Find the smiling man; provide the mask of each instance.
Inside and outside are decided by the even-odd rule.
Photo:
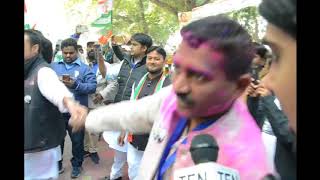
[[[194,166],[189,150],[192,139],[196,136],[202,134],[208,134],[215,138],[219,146],[219,155],[216,163],[235,169],[239,172],[241,179],[252,180],[260,179],[269,173],[273,173],[273,170],[268,162],[260,131],[258,127],[245,106],[238,98],[243,93],[250,81],[250,75],[249,71],[251,62],[254,56],[253,44],[249,35],[238,23],[223,16],[211,16],[193,22],[182,28],[181,33],[183,39],[174,57],[175,71],[172,80],[174,85],[165,88],[151,96],[146,97],[136,101],[129,101],[104,107],[90,112],[85,123],[86,128],[96,131],[122,129],[136,133],[150,133],[150,137],[141,162],[138,179],[145,180],[156,179],[160,180],[172,178],[174,171],[180,168]],[[83,122],[72,121],[71,124],[76,128],[83,126]],[[126,109],[125,114],[120,110]]]
[[[146,67],[148,72],[144,75],[138,83],[133,85],[132,91],[131,100],[137,100],[150,95],[157,92],[162,88],[167,86],[171,84],[171,80],[168,74],[164,73],[163,70],[166,63],[166,54],[165,50],[161,47],[157,46],[152,46],[148,49],[147,54]],[[148,142],[149,137],[149,133],[145,134],[135,134],[129,133],[128,136],[127,159],[128,165],[128,170],[129,176],[131,180],[138,180],[137,178],[140,162],[143,156],[144,151]]]

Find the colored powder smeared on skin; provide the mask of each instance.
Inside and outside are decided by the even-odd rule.
[[[229,108],[230,108],[234,100],[232,99],[230,99],[230,100],[224,103],[225,104],[221,104],[214,106],[212,106],[208,109],[207,114],[208,115],[212,115],[220,113],[225,111]]]
[[[208,71],[206,72],[207,71],[197,69],[191,66],[188,66],[185,68],[189,69],[187,70],[195,73],[200,74],[206,77],[207,78],[212,79],[213,75],[213,73]],[[176,56],[174,56],[174,64],[179,65],[180,65],[180,62],[183,61],[182,59]]]
[[[203,43],[200,47],[201,48],[207,48],[210,52],[211,50],[211,60],[214,60],[219,66],[219,67],[223,68],[224,61],[224,57],[223,53],[219,52],[218,51],[213,49],[212,47],[214,47],[214,46],[213,42],[207,42]]]

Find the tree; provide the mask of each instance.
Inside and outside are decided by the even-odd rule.
[[[231,13],[226,13],[226,15],[233,19],[237,21],[242,25],[244,26],[244,27],[249,33],[255,41],[259,41],[259,35],[258,37],[259,31],[259,25],[258,18],[259,16],[258,12],[257,7],[248,7],[237,11],[229,12]]]
[[[214,2],[216,0],[178,0],[174,1],[170,0],[151,0],[149,1],[164,9],[176,16],[178,16],[178,12],[185,12],[190,11],[194,8],[201,6],[210,2]]]
[[[150,35],[153,39],[156,44],[163,45],[167,40],[170,34],[174,33],[179,27],[178,16],[178,12],[190,11],[194,8],[205,4],[211,2],[216,1],[214,0],[148,0],[114,0],[113,17],[112,24],[113,22],[113,34],[133,34],[137,32],[143,32]],[[83,2],[83,0],[69,0],[65,5],[66,8],[71,8],[75,5],[79,3]],[[97,6],[99,0],[92,0],[92,6]]]

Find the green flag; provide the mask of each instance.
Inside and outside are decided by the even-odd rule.
[[[112,28],[112,24],[109,24],[107,25],[102,29],[98,32],[103,35],[104,35],[108,33],[108,30],[109,32]]]
[[[25,24],[24,27],[25,30],[31,29],[29,24]]]
[[[97,19],[92,23],[91,22],[91,26],[96,27],[101,27],[105,28],[109,26],[110,26],[111,29],[112,21],[112,11],[110,11],[106,14],[103,14]]]

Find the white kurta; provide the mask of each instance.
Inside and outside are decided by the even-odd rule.
[[[58,178],[58,161],[61,160],[61,151],[60,146],[56,146],[58,147],[53,148],[43,151],[32,153],[24,153],[24,180],[39,179],[47,179],[51,178],[56,179]],[[58,77],[52,69],[47,67],[42,67],[38,72],[38,86],[41,93],[47,99],[56,106],[58,107],[60,112],[67,112],[67,110],[63,103],[63,98],[66,97],[73,97],[73,96],[62,82],[60,82]]]
[[[123,146],[119,146],[117,140],[121,132],[119,131],[106,131],[103,133],[103,137],[104,139],[108,144],[110,148],[123,152],[127,152],[127,138],[125,138],[124,144]],[[119,63],[109,64],[108,62],[107,66],[107,70],[106,79],[109,81],[116,81],[123,61],[122,61]]]

